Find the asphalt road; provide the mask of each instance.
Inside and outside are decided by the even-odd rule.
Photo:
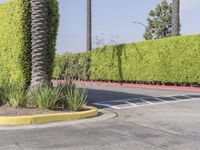
[[[106,103],[108,107],[103,107],[103,109],[110,111],[117,114],[115,118],[99,121],[80,123],[63,126],[38,129],[34,129],[10,131],[0,131],[0,150],[78,150],[199,150],[200,144],[200,98],[198,98],[199,92],[185,91],[163,90],[152,89],[134,88],[111,87],[101,86],[81,86],[88,90],[88,100],[91,105]],[[134,108],[135,104],[131,107],[123,107],[124,103],[122,102],[129,100],[133,103],[138,100],[143,100],[147,97],[159,99],[159,97],[172,97],[176,96],[172,101],[164,102],[166,100],[156,103],[153,100],[151,105],[145,104]],[[120,101],[120,104],[117,103],[111,104],[112,101],[116,102]],[[180,97],[180,100],[177,96],[184,96],[187,98]],[[101,109],[103,105],[98,105]],[[114,109],[119,107],[123,109]]]
[[[133,88],[114,86],[116,87],[110,86],[105,86],[90,85],[86,86],[81,87],[86,89],[88,93],[88,103],[95,106],[99,108],[108,108],[121,109],[132,108],[136,106],[142,106],[166,103],[171,103],[179,101],[189,101],[196,98],[196,99],[200,99],[200,92],[189,91],[171,90],[156,89],[148,88],[150,89],[144,88]]]

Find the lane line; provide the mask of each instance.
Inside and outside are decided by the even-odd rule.
[[[142,99],[141,100],[141,101],[146,102],[148,104],[154,104],[152,102]]]
[[[160,101],[160,99],[163,100],[160,98],[164,97],[162,98],[168,98],[168,97],[173,99],[176,100],[178,99],[173,97],[176,96],[185,96],[186,98],[185,94],[181,94],[177,95],[173,94],[175,95],[169,95],[161,96],[157,96],[153,97],[153,96],[139,97],[137,99],[137,97],[125,99],[119,99],[115,100],[101,101],[100,103],[115,102],[119,102],[131,100],[138,100],[146,98],[158,98]],[[189,94],[191,95],[200,96],[199,94]],[[162,101],[166,101],[168,100],[164,100]]]
[[[185,94],[181,94],[177,95],[178,94],[174,94],[172,95],[158,96],[152,96],[138,97],[123,99],[111,100],[105,101],[101,101],[101,103],[114,102],[112,101],[118,102],[132,100],[138,100],[146,98],[159,98],[160,101],[160,97],[166,98],[164,97],[169,97],[175,100],[177,99],[172,97],[175,96],[185,96],[186,98]],[[195,94],[197,93],[193,94],[188,93],[187,95],[191,95],[200,96],[200,94]]]
[[[138,106],[134,103],[132,103],[128,101],[125,101],[126,103],[131,105],[132,106]]]
[[[119,107],[108,104],[103,104],[105,103],[101,104],[103,103],[92,103],[95,105],[109,107],[107,108],[119,109]]]
[[[163,102],[167,102],[167,101],[162,99],[158,97],[155,97],[155,99],[160,101]]]
[[[166,104],[171,104],[179,102],[185,102],[195,100],[200,100],[200,98],[196,98],[184,99],[178,99],[166,101],[167,100],[162,100],[162,101],[158,98],[161,102],[156,103],[152,103],[152,102],[145,100],[136,98],[138,99],[136,100],[139,100],[143,102],[145,102],[145,104],[139,103],[141,104],[134,103],[133,101],[133,103],[129,101],[125,101],[128,100],[135,100],[133,99],[123,99],[119,100],[107,101],[108,102],[114,102],[112,103],[118,102],[122,102],[126,104],[130,104],[130,106],[124,106],[123,108],[123,104],[121,105],[119,106],[121,107],[114,105],[115,106],[108,104],[107,105],[105,100],[104,102],[92,103],[95,105],[104,106],[109,108],[118,109],[118,110],[123,109],[129,108],[140,107],[153,105]],[[181,95],[177,95],[175,96],[179,96]],[[152,97],[155,98],[157,97]],[[185,97],[187,97],[186,95]]]

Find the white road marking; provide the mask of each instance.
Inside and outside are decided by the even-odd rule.
[[[104,106],[110,108],[119,109],[119,107],[110,105],[111,104],[106,104],[102,103],[104,104],[100,103],[92,103],[95,105]]]
[[[106,107],[121,110],[119,109],[124,109],[137,107],[141,107],[153,105],[166,104],[181,102],[182,102],[186,101],[185,102],[193,100],[200,100],[200,98],[198,98],[187,96],[188,95],[200,96],[199,94],[189,94],[185,95],[184,94],[180,95],[172,95],[160,96],[154,97],[148,96],[150,97],[133,98],[126,99],[114,100],[105,101],[94,103],[93,104],[95,105],[102,106]],[[146,100],[143,99],[145,98],[153,98],[158,100],[161,102],[154,103],[150,101]],[[189,98],[187,99],[181,99],[173,98],[173,96],[183,96]],[[137,99],[138,100],[142,102],[139,104],[132,102],[129,101],[132,100],[136,100],[137,103]],[[173,99],[174,100],[169,100],[169,101],[161,99],[163,98],[161,97],[166,98],[168,97]],[[118,103],[121,102],[123,103],[118,105],[119,104],[114,105],[114,103]],[[127,104],[131,105],[129,106],[125,105]],[[111,104],[109,103],[113,103],[113,105]],[[144,102],[146,103],[141,103]]]
[[[158,97],[153,98],[162,102],[167,102],[167,101],[162,99]]]
[[[148,104],[154,104],[152,102],[142,99],[141,100],[141,101],[146,102]]]
[[[126,103],[131,105],[132,106],[137,106],[137,105],[128,101],[125,101]]]

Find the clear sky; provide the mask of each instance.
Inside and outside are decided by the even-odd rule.
[[[163,0],[92,0],[92,4],[93,32],[93,37],[98,36],[102,37],[101,34],[102,34],[106,41],[113,39],[118,43],[123,43],[134,42],[143,40],[144,27],[140,25],[131,23],[134,21],[137,21],[146,24],[146,19],[150,10],[156,8],[154,7]],[[57,49],[57,53],[72,52],[80,52],[86,50],[86,0],[59,0],[60,6],[60,23],[58,35]],[[199,17],[200,11],[200,0],[180,0],[181,4],[181,34],[184,35],[195,34],[200,33],[200,21]],[[6,0],[0,0],[1,2]],[[170,2],[173,0],[167,0]]]

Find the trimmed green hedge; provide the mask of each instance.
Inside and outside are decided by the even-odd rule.
[[[109,46],[99,50],[92,52],[91,75],[91,80],[100,80],[123,81],[146,82],[182,83],[200,83],[200,35],[195,35],[191,36],[173,37],[158,40],[146,41],[137,43],[125,44],[114,46]]]
[[[48,11],[49,17],[48,16],[49,20],[49,44],[50,42],[49,47],[49,53],[50,57],[49,62],[49,71],[48,76],[49,74],[49,81],[51,78],[53,73],[54,63],[55,56],[56,52],[56,40],[58,28],[59,23],[59,19],[58,0],[50,0],[48,1],[49,3],[49,13]]]
[[[0,59],[0,81],[5,79],[9,77],[15,81],[17,81],[23,86],[27,86],[30,82],[31,63],[30,50],[30,24],[28,20],[29,16],[29,10],[28,12],[29,5],[29,1],[27,0],[13,0],[0,4]]]
[[[57,55],[55,61],[55,66],[53,76],[53,78],[60,79],[68,79],[66,78],[81,80],[89,80],[90,74],[90,53],[80,53],[82,54],[77,54],[75,55],[71,54]]]
[[[20,83],[20,85],[26,88],[29,86],[31,78],[31,27],[30,23],[31,19],[31,15],[29,10],[30,8],[30,0],[11,0],[0,4],[0,21],[1,19],[0,26],[0,82],[6,78],[9,78],[15,81]],[[50,57],[49,62],[49,77],[50,79],[53,71],[53,62],[55,55],[56,35],[57,37],[58,20],[59,16],[58,11],[58,0],[49,0],[49,43],[50,41],[49,48],[49,53]]]
[[[200,35],[194,35],[190,36],[186,36],[174,37],[157,40],[147,41],[136,43],[125,44],[113,46],[109,46],[102,48],[97,49],[91,52],[91,64],[89,65],[90,73],[89,79],[97,81],[112,81],[127,82],[148,83],[152,83],[185,84],[192,84],[196,83],[200,84]],[[64,57],[69,57],[70,60],[73,57],[77,57],[79,54],[77,55],[59,56],[60,58]],[[64,62],[60,59],[60,65]],[[83,52],[81,55],[86,55]],[[72,70],[71,74],[75,73]],[[81,64],[83,66],[85,62]],[[73,65],[77,63],[73,63]]]

